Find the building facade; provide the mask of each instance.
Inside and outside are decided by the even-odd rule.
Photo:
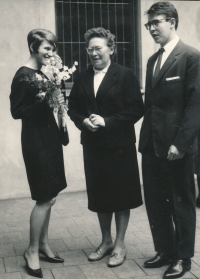
[[[124,65],[133,69],[140,83],[141,89],[144,89],[146,64],[148,57],[156,51],[158,47],[153,41],[148,32],[144,27],[147,19],[144,13],[156,0],[101,0],[97,1],[83,0],[0,0],[1,8],[0,26],[1,32],[0,54],[1,52],[0,68],[1,72],[0,79],[1,92],[0,99],[0,151],[1,155],[0,164],[0,181],[1,199],[19,197],[30,196],[29,189],[22,157],[20,136],[21,128],[21,121],[12,119],[10,112],[9,96],[12,79],[17,69],[27,61],[29,54],[26,39],[28,32],[35,28],[43,28],[48,29],[57,34],[59,42],[58,53],[61,57],[66,65],[70,67],[74,60],[79,61],[79,68],[77,72],[81,70],[89,64],[85,49],[84,34],[87,29],[101,26],[111,31],[116,36],[117,48],[116,61],[120,64]],[[85,189],[85,181],[82,156],[82,148],[80,144],[80,133],[71,121],[68,118],[68,124],[70,140],[70,144],[64,148],[66,176],[68,183],[68,188],[64,191],[76,191]],[[179,13],[180,21],[178,33],[184,42],[200,50],[200,1],[171,1],[175,6]],[[140,122],[136,126],[137,137],[139,134]],[[140,154],[138,156],[140,165]]]

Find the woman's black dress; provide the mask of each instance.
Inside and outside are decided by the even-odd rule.
[[[38,94],[39,90],[37,86],[31,86],[30,82],[25,81],[23,78],[33,76],[36,72],[42,75],[42,73],[27,67],[21,67],[16,73],[12,83],[10,96],[11,106],[11,112],[14,119],[22,119],[22,130],[21,135],[22,151],[32,198],[33,200],[42,201],[50,199],[54,197],[67,186],[65,177],[62,144],[66,145],[63,140],[64,138],[64,131],[60,131],[55,120],[53,113],[45,99],[40,100],[35,96]]]

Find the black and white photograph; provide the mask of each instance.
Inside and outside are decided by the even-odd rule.
[[[1,88],[0,111],[0,279],[29,279],[33,278],[60,279],[200,279],[200,1],[111,0],[1,0],[0,29],[1,33],[0,52],[0,84]]]

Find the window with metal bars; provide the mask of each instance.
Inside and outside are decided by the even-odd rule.
[[[102,27],[111,31],[116,37],[117,52],[115,57],[115,61],[120,64],[133,69],[137,77],[141,82],[141,71],[140,22],[140,0],[102,0],[96,1],[82,0],[55,0],[56,10],[56,19],[58,43],[58,53],[62,58],[65,65],[71,66],[75,60],[79,62],[79,72],[90,63],[86,50],[86,46],[84,38],[84,35],[87,30],[94,27]],[[78,71],[74,73],[76,75]]]

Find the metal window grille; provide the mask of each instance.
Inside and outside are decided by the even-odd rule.
[[[139,74],[138,69],[138,53],[140,48],[138,45],[139,38],[132,38],[136,35],[135,30],[138,24],[138,7],[134,4],[140,0],[101,0],[97,1],[83,0],[55,0],[57,20],[56,18],[58,43],[58,53],[62,58],[65,65],[71,66],[75,60],[79,62],[79,71],[86,67],[89,63],[84,37],[85,32],[89,29],[95,27],[102,27],[111,31],[115,35],[116,39],[117,52],[115,58],[116,62],[122,65],[133,68],[138,76]]]

